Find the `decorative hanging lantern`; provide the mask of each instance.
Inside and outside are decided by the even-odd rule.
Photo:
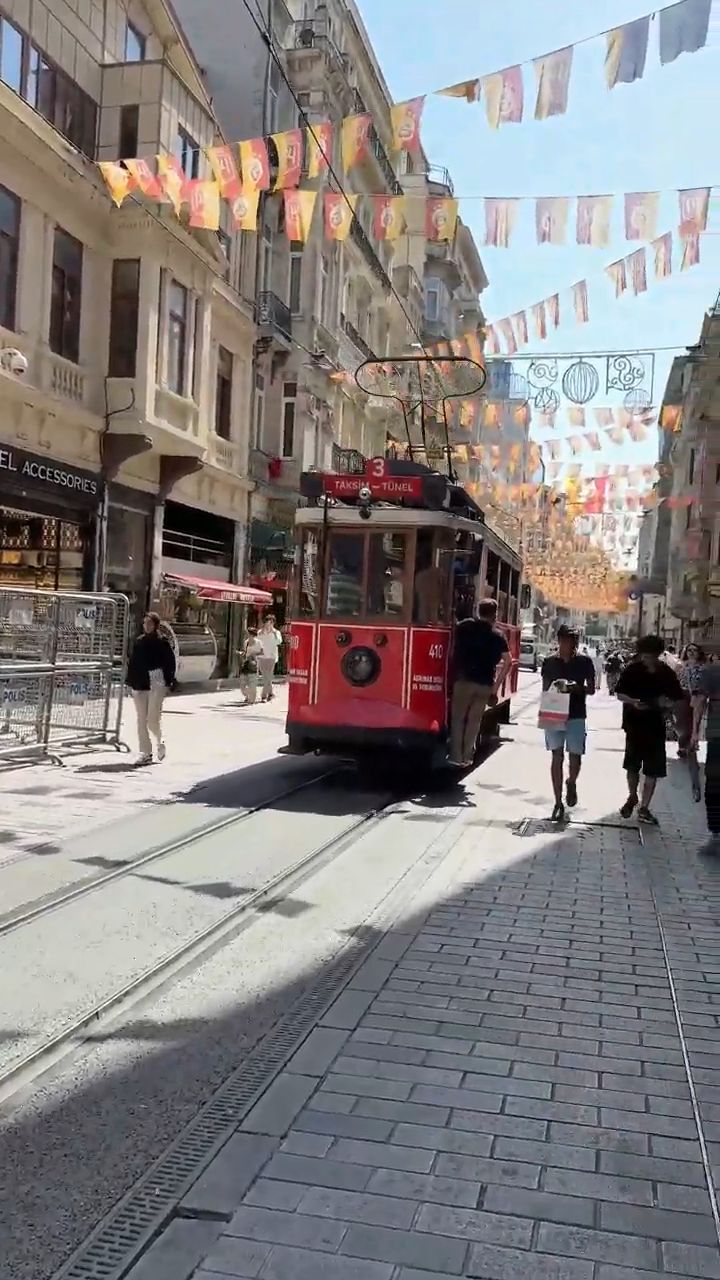
[[[598,372],[592,364],[580,358],[566,369],[562,379],[562,390],[567,399],[578,405],[585,405],[594,398],[599,389],[600,381]]]

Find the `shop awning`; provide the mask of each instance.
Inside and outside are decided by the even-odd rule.
[[[163,578],[167,583],[192,589],[199,598],[209,600],[252,605],[261,605],[272,604],[274,598],[269,592],[249,586],[229,583],[222,581],[174,573],[163,573]]]

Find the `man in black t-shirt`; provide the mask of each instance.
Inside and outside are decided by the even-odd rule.
[[[595,666],[590,656],[577,653],[578,634],[564,625],[557,632],[558,653],[545,659],[542,669],[542,684],[544,692],[559,681],[559,688],[570,693],[568,720],[564,726],[545,729],[546,748],[551,752],[551,777],[555,802],[552,821],[562,821],[565,816],[563,793],[564,756],[567,749],[569,760],[568,780],[566,786],[566,797],[568,808],[577,805],[577,782],[586,745],[586,697],[595,693],[596,685]]]
[[[616,690],[619,701],[623,704],[623,727],[626,738],[624,766],[628,782],[628,797],[620,812],[624,818],[629,818],[638,804],[638,794],[641,772],[644,779],[637,820],[656,827],[659,823],[649,807],[655,790],[657,779],[665,777],[667,772],[665,714],[668,709],[681,706],[684,695],[676,674],[660,659],[664,648],[662,640],[656,636],[644,636],[637,642],[637,657],[626,666],[621,675]]]
[[[511,662],[507,641],[494,627],[497,616],[497,601],[490,599],[480,602],[476,618],[468,618],[458,623],[456,629],[453,656],[453,672],[454,680],[451,719],[450,763],[467,768],[473,760],[484,714],[502,684]]]

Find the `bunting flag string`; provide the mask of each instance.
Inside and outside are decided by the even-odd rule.
[[[480,199],[484,201],[485,224],[484,246],[496,248],[510,248],[517,225],[520,206],[531,201],[534,205],[535,237],[538,245],[564,246],[571,243],[596,248],[607,248],[612,236],[611,223],[616,201],[622,202],[624,236],[626,240],[652,243],[656,242],[661,191],[599,195],[498,197],[455,197],[459,199]],[[709,186],[695,189],[677,189],[679,208],[679,225],[686,235],[707,230],[711,195],[715,187]],[[575,204],[574,218],[570,218],[572,200]]]
[[[522,123],[525,117],[525,68],[532,66],[535,84],[534,120],[541,121],[565,114],[568,109],[575,48],[591,42],[605,40],[604,74],[606,86],[610,91],[620,84],[630,84],[642,79],[646,68],[652,22],[658,24],[658,53],[660,66],[668,65],[685,53],[695,53],[705,48],[709,38],[712,0],[680,0],[613,29],[600,32],[584,38],[567,47],[542,55],[529,63],[518,64],[489,74],[474,77],[434,91],[436,95],[462,100],[468,103],[483,102],[489,127],[497,129],[504,125]]]

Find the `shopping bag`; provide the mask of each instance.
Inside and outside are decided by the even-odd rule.
[[[570,695],[552,687],[542,692],[538,717],[538,727],[545,729],[562,728],[566,726],[569,716]]]

